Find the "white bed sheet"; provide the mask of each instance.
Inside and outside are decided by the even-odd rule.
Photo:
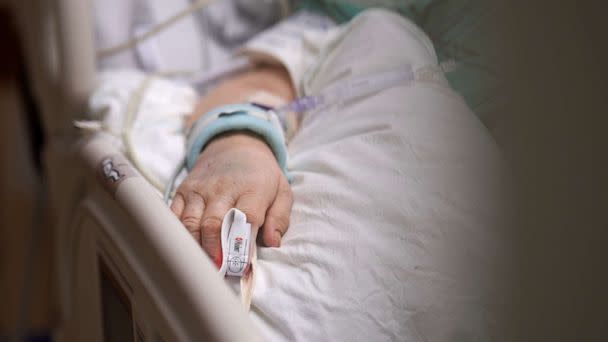
[[[290,157],[289,168],[294,176],[292,187],[295,197],[290,227],[280,248],[259,248],[250,317],[271,341],[406,341],[489,340],[499,306],[494,293],[502,254],[501,233],[505,221],[503,197],[505,182],[501,158],[490,135],[460,97],[454,93],[442,77],[432,82],[417,82],[408,86],[395,87],[355,101],[305,116],[299,131],[289,145]],[[415,68],[437,64],[436,56],[427,37],[407,20],[385,11],[371,10],[356,18],[346,32],[326,47],[324,60],[315,74],[302,85],[306,92],[313,92],[345,77],[366,74],[383,67],[408,62]],[[162,140],[171,130],[156,129],[152,121],[144,121],[139,127],[140,153],[155,153],[146,163],[161,178],[173,160],[162,160],[154,149],[145,147],[148,139]],[[97,97],[97,109],[106,101],[117,103],[111,92],[105,91],[106,97]],[[185,91],[182,87],[165,84],[164,96]],[[117,82],[124,74],[107,74],[106,82]],[[156,98],[151,92],[143,101],[152,101]],[[192,102],[181,100],[176,109]],[[130,91],[124,86],[117,93]],[[145,130],[156,130],[154,136]]]

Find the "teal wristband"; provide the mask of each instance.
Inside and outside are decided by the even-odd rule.
[[[263,138],[270,147],[274,154],[280,168],[291,183],[291,178],[287,170],[287,163],[288,155],[284,137],[281,125],[276,115],[271,110],[267,110],[255,105],[249,104],[235,104],[215,108],[198,119],[192,127],[187,137],[186,156],[186,167],[190,171],[194,166],[198,157],[205,146],[213,137],[223,133],[238,130],[246,130],[254,133]]]

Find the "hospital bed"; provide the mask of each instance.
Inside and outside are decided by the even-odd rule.
[[[403,118],[389,114],[375,118],[361,115],[371,110],[366,102],[353,104],[347,114],[361,118],[348,123],[347,117],[319,115],[308,122],[292,143],[295,203],[292,227],[280,250],[260,250],[259,299],[254,298],[252,312],[247,313],[198,246],[156,192],[112,142],[100,135],[84,140],[72,124],[87,110],[87,102],[96,84],[97,70],[91,2],[76,0],[37,1],[29,0],[18,3],[26,40],[27,62],[48,139],[43,155],[54,218],[59,325],[55,337],[60,341],[134,340],[139,341],[221,341],[260,340],[264,337],[300,340],[331,336],[377,339],[425,338],[435,340],[484,336],[491,318],[480,298],[491,297],[476,262],[484,260],[482,267],[492,268],[491,255],[499,252],[497,229],[485,229],[503,217],[497,208],[501,184],[500,160],[491,139],[463,101],[448,90],[441,75],[418,87],[400,87],[378,94],[374,99],[400,98],[385,105],[393,112],[412,105],[419,110]],[[397,27],[413,33],[397,43],[412,44],[411,64],[437,63],[433,47],[413,25],[400,23],[379,28],[391,32]],[[349,231],[349,226],[373,226],[384,234],[379,239],[363,230]],[[387,149],[386,156],[367,149],[353,152],[348,145]],[[372,13],[359,21],[377,22],[384,14]],[[311,235],[323,236],[327,249],[315,242]],[[475,273],[475,283],[455,281]],[[326,135],[315,134],[322,127],[336,127]],[[340,295],[335,298],[322,296],[326,288]],[[338,254],[315,261],[313,257],[328,252]],[[367,158],[369,166],[355,163],[359,156]],[[379,330],[360,332],[370,322]],[[323,73],[329,79],[340,71],[327,70]],[[336,227],[336,231],[324,233],[327,227]],[[425,101],[431,105],[421,107],[417,101]],[[339,50],[334,57],[337,64],[341,57]],[[303,317],[308,317],[314,324],[304,323]],[[458,272],[464,263],[470,269]],[[375,178],[389,182],[375,184]],[[316,308],[303,305],[318,302]],[[384,169],[377,165],[396,165]]]

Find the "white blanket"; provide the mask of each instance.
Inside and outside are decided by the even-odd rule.
[[[306,115],[299,131],[289,145],[290,157],[289,169],[294,176],[292,187],[295,197],[290,227],[280,248],[259,248],[250,316],[270,341],[422,341],[487,340],[496,319],[492,280],[501,250],[499,225],[505,221],[501,200],[503,181],[500,158],[494,143],[481,123],[440,76],[431,81],[420,81]],[[302,82],[301,89],[306,95],[350,76],[359,76],[408,62],[414,69],[437,65],[436,57],[428,38],[411,23],[386,11],[372,10],[357,17],[348,28],[326,43],[318,53],[324,57]],[[153,148],[139,147],[141,153],[153,153],[155,157],[145,159],[160,178],[173,166],[169,153],[158,154],[150,139],[161,141],[170,130],[159,129],[155,135],[140,132],[138,144],[150,144]],[[103,102],[125,103],[112,98],[124,90],[112,92],[106,88],[105,97],[98,95],[94,106],[103,107]],[[162,88],[164,99],[184,91],[176,86]],[[125,73],[104,79],[119,85]],[[186,95],[175,105],[178,109],[191,101]],[[142,129],[154,130],[154,124],[147,123]],[[143,101],[156,101],[151,92]]]
[[[500,158],[494,143],[484,127],[456,93],[449,89],[442,76],[431,82],[417,82],[409,86],[395,88],[318,113],[310,113],[304,117],[301,129],[290,143],[290,170],[295,177],[292,186],[295,196],[291,224],[280,248],[260,248],[252,306],[252,317],[272,341],[420,341],[487,340],[496,318],[492,309],[493,267],[497,266],[502,219]],[[408,62],[416,69],[436,65],[436,56],[428,38],[411,23],[391,13],[375,10],[357,17],[341,35],[322,50],[323,60],[302,86],[307,94],[350,76],[364,75]]]

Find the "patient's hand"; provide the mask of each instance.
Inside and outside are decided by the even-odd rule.
[[[287,231],[293,198],[290,187],[278,164],[272,151],[265,141],[250,132],[238,131],[216,137],[206,145],[197,162],[185,180],[177,189],[171,208],[194,237],[217,265],[221,265],[221,251],[220,236],[221,224],[224,216],[230,208],[235,207],[246,214],[248,223],[252,224],[254,241],[259,227],[262,227],[261,240],[268,247],[279,247],[282,235]],[[264,68],[249,72],[222,84],[201,100],[193,119],[216,106],[232,102],[242,102],[246,94],[263,89],[288,100],[294,96],[289,79],[284,70],[273,68]]]
[[[262,139],[250,134],[238,132],[215,138],[204,150],[188,177],[178,188],[171,208],[180,219],[193,236],[216,263],[221,264],[220,230],[223,217],[231,207],[235,207],[244,212],[256,235],[258,227],[262,226],[262,241],[266,246],[275,247],[280,246],[281,237],[287,230],[292,203],[292,193],[288,183],[281,171],[271,150]]]

